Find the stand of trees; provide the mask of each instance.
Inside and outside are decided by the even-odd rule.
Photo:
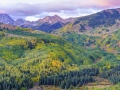
[[[4,75],[3,74],[2,79],[0,82],[0,90],[28,90],[28,89],[33,87],[33,83],[31,79],[25,76],[26,77],[22,76],[20,77],[22,78],[16,79],[18,78],[14,77]],[[9,75],[10,75],[10,74],[9,73]],[[9,78],[6,78],[7,77]]]
[[[120,82],[120,66],[115,66],[117,67],[113,67],[109,70],[107,70],[103,71],[101,75],[99,75],[103,78],[109,79],[110,82],[114,84],[116,84]]]
[[[71,71],[67,73],[61,74],[57,74],[59,75],[55,76],[41,77],[39,81],[39,85],[53,85],[61,87],[63,89],[67,89],[73,86],[79,86],[79,87],[86,84],[90,82],[94,82],[95,81],[93,77],[93,76],[97,76],[99,74],[99,70],[96,68],[97,69],[93,68],[89,68],[91,69],[84,69],[80,71]]]

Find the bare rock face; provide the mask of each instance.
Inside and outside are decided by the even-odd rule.
[[[14,20],[7,14],[0,14],[0,22],[7,24],[11,24],[12,26],[14,24]]]

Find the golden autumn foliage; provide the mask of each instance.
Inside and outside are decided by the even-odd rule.
[[[59,60],[53,60],[52,62],[52,66],[55,67],[56,67],[60,68],[62,64]]]

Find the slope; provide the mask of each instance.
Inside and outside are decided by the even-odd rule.
[[[118,29],[120,26],[120,8],[115,8],[117,9],[110,9],[104,10],[100,12],[90,15],[77,18],[76,20],[68,24],[62,28],[58,30],[58,32],[67,31],[73,31],[79,33],[92,34],[90,35],[95,34],[100,34],[111,33],[117,30],[118,30]]]
[[[40,85],[53,85],[58,86],[63,89],[65,88],[76,87],[76,86],[80,87],[85,84],[85,85],[90,82],[94,82],[95,80],[94,76],[101,77],[98,75],[102,75],[103,71],[111,70],[120,64],[119,57],[120,56],[111,52],[107,52],[101,48],[99,47],[103,46],[98,42],[103,38],[101,37],[96,37],[92,36],[82,35],[75,33],[69,32],[65,33],[61,36],[57,36],[50,34],[42,33],[38,31],[34,31],[26,29],[19,29],[18,27],[18,30],[6,30],[6,32],[3,30],[0,31],[0,71],[1,69],[0,76],[0,88],[1,90],[12,89],[22,90],[23,89],[27,90],[30,88],[32,88],[34,83],[38,83],[38,81]],[[117,34],[118,37],[120,33],[115,33],[115,35]],[[105,38],[109,38],[109,36]],[[108,73],[110,72],[105,72]],[[69,82],[71,83],[66,83]]]

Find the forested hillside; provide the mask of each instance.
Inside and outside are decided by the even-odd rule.
[[[72,90],[76,87],[81,87],[90,83],[96,82],[96,77],[108,79],[111,84],[118,84],[120,82],[119,71],[120,58],[119,53],[119,49],[115,49],[114,47],[119,48],[119,30],[116,32],[111,36],[107,35],[105,39],[104,37],[82,35],[72,32],[67,32],[60,36],[52,35],[53,34],[48,34],[38,31],[33,31],[29,29],[19,28],[15,29],[17,30],[5,30],[1,29],[0,34],[0,90],[28,90],[31,88],[33,88],[35,83],[37,83],[41,86],[42,85],[53,85],[58,87],[62,89],[67,89],[71,88]],[[116,53],[113,53],[112,50],[116,50]]]

